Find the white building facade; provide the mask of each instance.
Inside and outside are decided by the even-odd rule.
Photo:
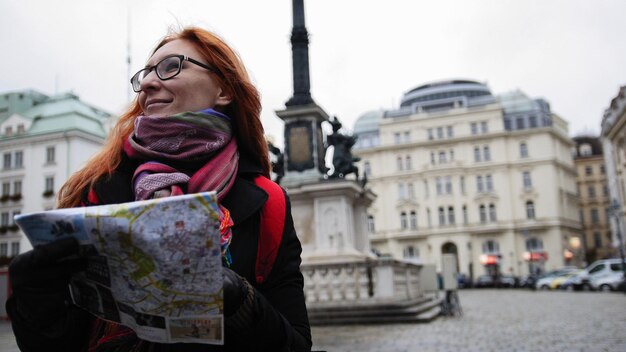
[[[567,135],[567,123],[550,111],[546,101],[529,98],[519,91],[493,97],[486,85],[474,81],[456,80],[423,85],[405,94],[399,110],[366,112],[355,124],[354,133],[360,139],[354,151],[361,158],[360,169],[367,173],[368,184],[378,197],[367,213],[373,248],[380,254],[440,266],[442,253],[456,254],[460,272],[469,276],[510,274],[518,276],[555,269],[566,264],[565,253],[573,238],[580,240],[581,226],[578,217],[575,170],[570,150],[573,144]]]
[[[112,117],[107,113],[82,102],[74,94],[67,94],[51,97],[32,91],[22,91],[0,94],[0,153],[3,163],[0,172],[0,184],[2,188],[0,200],[0,261],[8,262],[12,257],[31,248],[29,242],[14,223],[13,216],[20,214],[53,209],[59,189],[72,173],[81,168],[89,158],[99,150],[104,142],[106,135],[105,122]]]

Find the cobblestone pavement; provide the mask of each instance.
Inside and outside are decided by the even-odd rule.
[[[464,315],[460,318],[439,318],[428,324],[407,324],[312,327],[314,350],[331,352],[354,351],[372,352],[377,351],[472,351],[482,352],[497,351],[599,351],[626,352],[626,295],[618,293],[576,292],[552,292],[521,290],[463,290],[459,292]],[[7,321],[0,321],[0,352],[18,352],[10,325]]]
[[[334,352],[347,351],[483,351],[626,351],[626,295],[618,293],[580,292],[553,292],[522,290],[461,290],[459,294],[464,316],[457,318],[440,318],[427,324],[360,325],[350,326],[312,327],[314,350]]]

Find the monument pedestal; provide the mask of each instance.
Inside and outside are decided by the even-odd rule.
[[[291,201],[294,224],[303,247],[302,259],[304,264],[332,263],[341,263],[361,261],[375,258],[371,252],[367,228],[367,215],[366,210],[376,197],[370,190],[364,189],[354,181],[341,179],[308,184],[302,184],[296,187],[289,187],[288,191]]]

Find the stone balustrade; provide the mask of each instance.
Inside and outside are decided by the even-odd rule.
[[[376,259],[356,262],[313,264],[303,264],[301,268],[304,278],[304,288],[307,305],[318,305],[355,304],[364,305],[377,303],[410,301],[422,297],[420,285],[420,275],[421,265],[390,259]]]

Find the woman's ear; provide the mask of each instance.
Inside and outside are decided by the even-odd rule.
[[[220,88],[219,93],[215,102],[215,105],[224,107],[231,103],[233,101],[232,100],[231,96],[225,93],[223,89]]]

